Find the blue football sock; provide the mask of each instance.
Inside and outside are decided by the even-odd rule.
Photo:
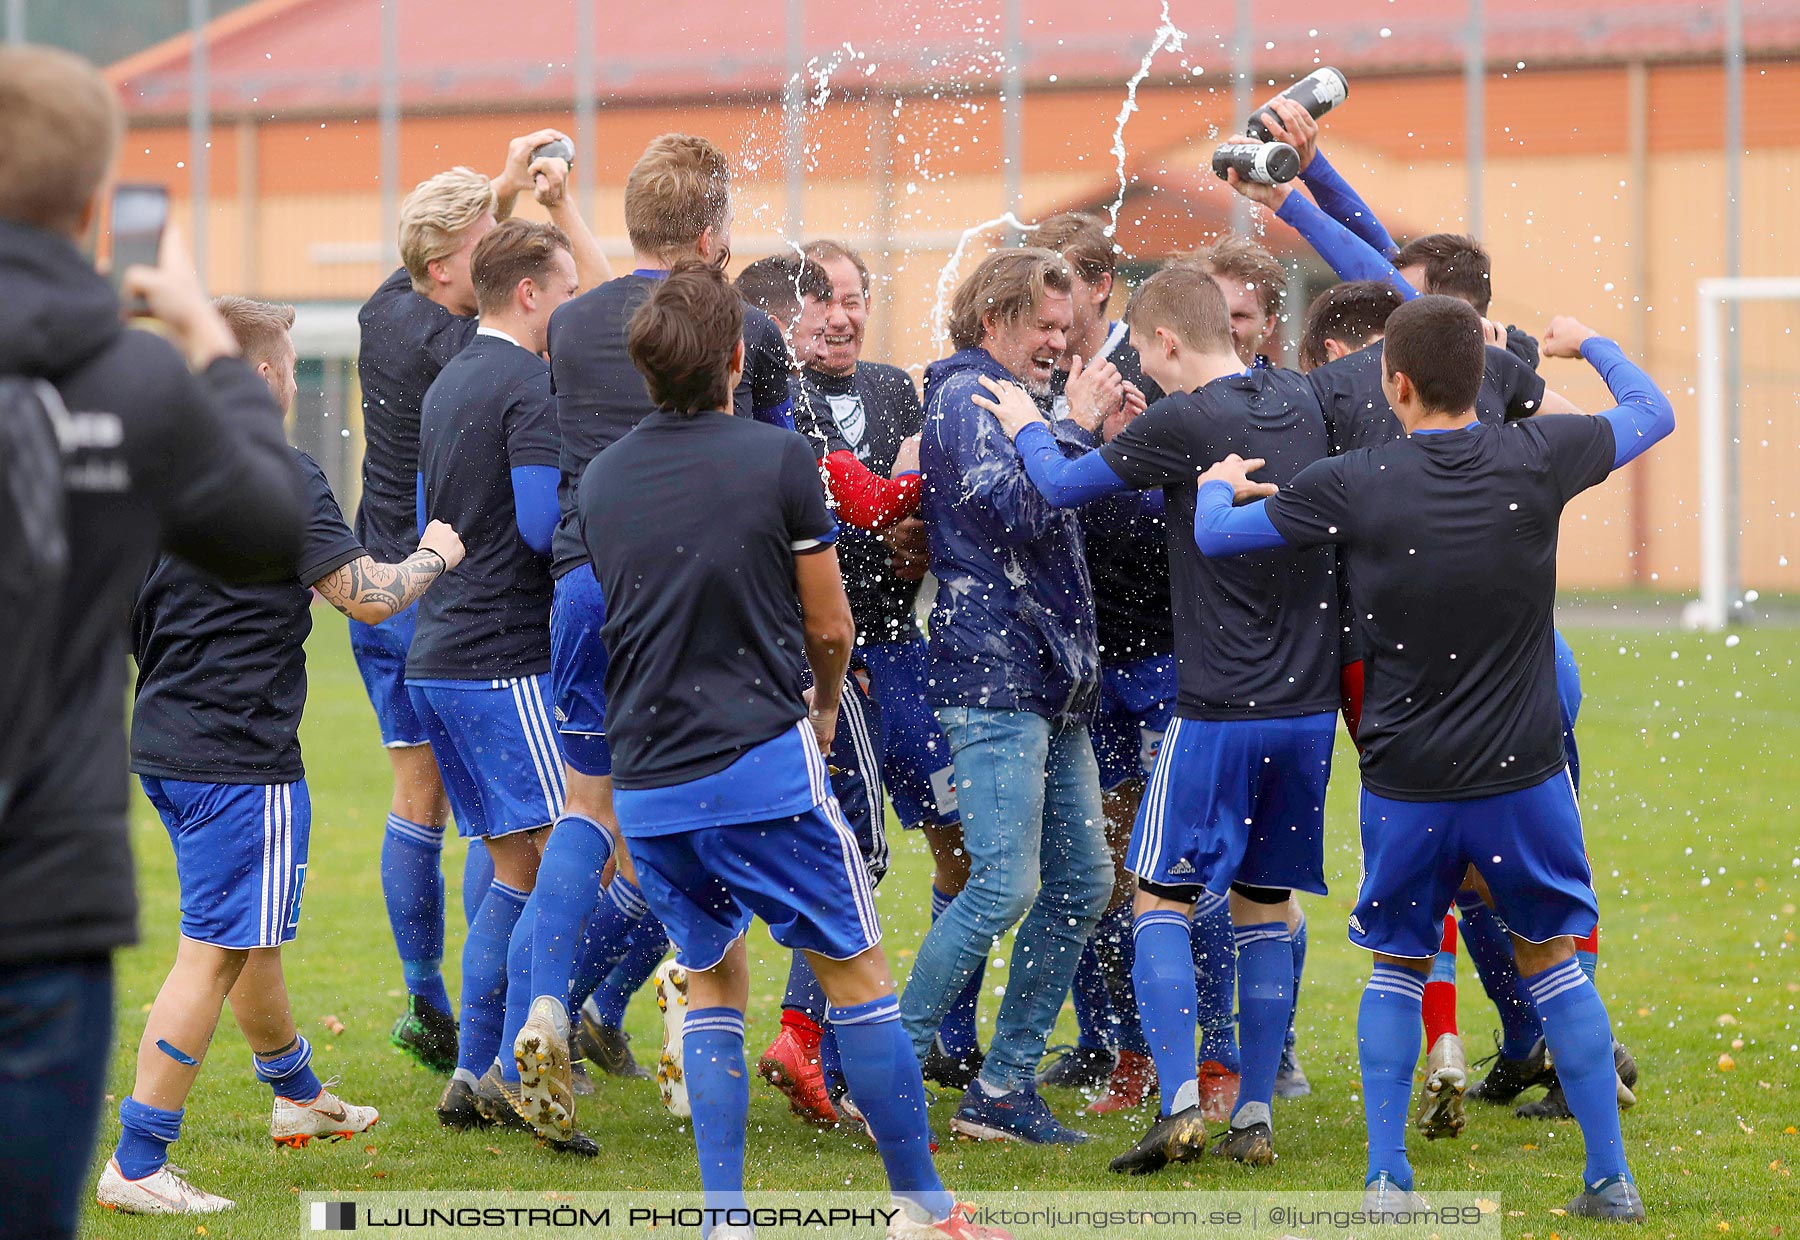
[[[386,907],[408,994],[421,998],[442,1012],[450,1012],[450,1003],[440,971],[444,947],[444,887],[440,861],[445,829],[414,823],[390,812],[386,820],[380,862],[380,875]]]
[[[829,1093],[839,1086],[845,1084],[841,1047],[833,1025],[827,1019],[821,1023],[818,1053],[822,1079]]]
[[[121,1131],[114,1157],[124,1178],[137,1181],[155,1172],[167,1162],[167,1146],[178,1139],[185,1110],[166,1110],[147,1105],[127,1095],[119,1105]]]
[[[471,925],[464,945],[458,1067],[478,1079],[497,1058],[504,1022],[510,937],[530,894],[494,880]]]
[[[622,874],[615,874],[614,878],[600,894],[589,916],[575,964],[575,970],[568,983],[572,1013],[578,1009],[577,997],[590,993],[619,962],[630,948],[631,933],[641,920],[653,920],[640,890]]]
[[[462,900],[466,925],[472,925],[481,905],[494,881],[494,870],[491,855],[488,851],[484,841],[479,838],[470,838],[465,862],[462,892]]]
[[[985,971],[985,956],[941,1021],[938,1037],[946,1053],[956,1058],[965,1059],[977,1053],[980,1047],[977,1025],[977,1008]],[[934,923],[954,897],[944,894],[933,886],[931,901],[931,919]]]
[[[1239,926],[1236,932],[1242,1074],[1233,1120],[1249,1104],[1260,1103],[1265,1114],[1252,1113],[1245,1123],[1264,1119],[1272,1101],[1274,1084],[1292,1008],[1293,949],[1290,933],[1284,920]]]
[[[270,1085],[277,1096],[302,1104],[309,1103],[317,1099],[322,1089],[318,1078],[311,1068],[312,1047],[304,1036],[296,1035],[295,1041],[288,1049],[269,1056],[253,1055],[254,1070],[257,1078]]]
[[[828,1009],[828,1018],[837,1035],[850,1094],[864,1114],[881,1155],[892,1193],[915,1203],[936,1220],[949,1216],[954,1200],[943,1188],[932,1161],[924,1089],[917,1059],[899,1020],[899,999],[892,995],[863,1004]]]
[[[1455,900],[1461,915],[1460,932],[1484,989],[1499,1014],[1502,1032],[1501,1054],[1511,1060],[1527,1057],[1543,1030],[1529,994],[1519,979],[1510,934],[1502,921],[1474,891],[1459,891]]]
[[[506,986],[503,1007],[504,1015],[496,1052],[503,1081],[518,1082],[519,1075],[512,1049],[527,1020],[534,997],[531,992],[533,930],[539,910],[538,894],[535,889],[527,898],[509,937],[506,958]]]
[[[1598,957],[1597,952],[1577,949],[1576,958],[1578,965],[1590,982],[1597,984],[1597,977]]]
[[[1199,1100],[1194,1051],[1196,996],[1190,926],[1186,916],[1173,910],[1156,910],[1138,916],[1134,922],[1135,950],[1133,980],[1141,1024],[1159,1075],[1161,1115],[1166,1116]]]
[[[528,951],[527,1006],[539,996],[550,995],[567,1008],[580,962],[585,973],[583,989],[590,990],[623,952],[630,927],[621,904],[601,891],[601,874],[615,852],[611,837],[600,824],[582,815],[566,813],[557,820],[539,867],[533,898],[538,907]],[[590,942],[596,946],[594,953],[585,949]],[[642,910],[641,898],[633,907]]]
[[[632,929],[626,953],[595,989],[592,995],[600,1023],[613,1028],[621,1027],[631,997],[647,983],[671,946],[661,923],[653,914],[646,914]],[[586,996],[577,995],[572,998],[585,1001]]]
[[[797,950],[792,952],[787,987],[781,1005],[783,1009],[803,1013],[817,1024],[825,1024],[827,1003],[824,994],[813,971],[804,954]]]
[[[1544,1036],[1568,1105],[1581,1128],[1586,1150],[1586,1181],[1590,1186],[1610,1176],[1630,1176],[1624,1155],[1616,1090],[1616,1072],[1609,1018],[1601,997],[1573,958],[1525,979],[1543,1025]]]
[[[749,1097],[748,1072],[745,1059],[743,1012],[721,1006],[688,1010],[683,1027],[682,1054],[706,1207],[717,1210],[744,1210],[743,1173]]]
[[[1135,960],[1132,907],[1128,902],[1105,914],[1090,941],[1096,955],[1102,980],[1108,997],[1109,1031],[1117,1048],[1144,1055],[1151,1054],[1139,1020],[1132,981],[1132,971]]]
[[[1422,1038],[1421,1015],[1425,974],[1392,965],[1376,962],[1361,997],[1357,1027],[1358,1045],[1369,1155],[1364,1183],[1372,1182],[1379,1173],[1387,1173],[1402,1189],[1411,1190],[1414,1177],[1405,1150],[1413,1074]]]
[[[1292,1000],[1285,1033],[1284,1047],[1291,1050],[1297,1043],[1296,1023],[1298,1003],[1307,952],[1307,923],[1303,914],[1298,926],[1292,933],[1293,954],[1292,975]]]
[[[1235,933],[1229,915],[1227,899],[1204,892],[1193,913],[1191,954],[1196,981],[1196,1021],[1201,1036],[1196,1058],[1217,1063],[1230,1072],[1239,1072],[1241,1067],[1234,1010],[1237,986]]]

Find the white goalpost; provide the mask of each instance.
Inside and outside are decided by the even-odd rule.
[[[1700,515],[1700,597],[1684,614],[1688,626],[1716,632],[1734,620],[1734,603],[1740,583],[1731,579],[1731,540],[1740,536],[1740,531],[1730,528],[1732,488],[1738,483],[1737,448],[1731,441],[1728,421],[1725,364],[1725,316],[1728,305],[1747,301],[1800,300],[1800,277],[1705,278],[1698,283],[1698,452]]]

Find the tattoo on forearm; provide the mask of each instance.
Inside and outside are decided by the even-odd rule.
[[[322,597],[347,616],[356,608],[377,607],[390,616],[408,608],[445,569],[445,561],[437,552],[422,548],[400,564],[382,564],[367,555],[341,567],[316,585]]]

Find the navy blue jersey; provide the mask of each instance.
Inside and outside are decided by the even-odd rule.
[[[293,448],[306,505],[305,539],[292,578],[280,582],[231,586],[167,553],[155,562],[140,589],[133,612],[134,650],[138,676],[131,734],[131,769],[138,774],[193,782],[261,784],[294,782],[305,775],[297,736],[306,694],[304,642],[312,627],[310,611],[312,584],[367,553],[346,524],[321,468],[305,453]]]
[[[1334,454],[1376,445],[1402,437],[1403,431],[1382,390],[1383,351],[1379,341],[1317,368],[1308,374],[1325,414]],[[1512,352],[1490,346],[1486,350],[1484,374],[1476,402],[1476,414],[1482,421],[1495,424],[1534,415],[1542,405],[1546,386],[1541,377]]]
[[[509,678],[547,672],[550,667],[549,617],[552,589],[547,558],[529,548],[519,533],[510,471],[529,466],[555,466],[560,456],[549,365],[517,343],[483,333],[444,368],[425,399],[420,429],[420,461],[428,520],[443,520],[459,533],[467,552],[464,561],[441,577],[421,600],[406,669],[408,680]]]
[[[1193,539],[1197,473],[1230,453],[1268,461],[1256,477],[1282,486],[1328,453],[1323,414],[1305,378],[1289,370],[1256,369],[1215,380],[1194,392],[1164,397],[1100,450],[1105,462],[1132,487],[1165,489],[1179,691],[1176,712],[1186,718],[1213,720],[1289,717],[1336,710],[1339,701],[1336,558],[1331,548],[1285,549],[1212,560],[1202,556]]]
[[[419,467],[419,425],[424,396],[444,366],[474,338],[478,319],[457,315],[414,291],[407,271],[401,268],[384,281],[357,314],[361,335],[357,366],[361,390],[365,446],[361,497],[356,518],[356,532],[371,555],[381,562],[399,562],[416,549],[419,533],[416,521],[416,477]]]
[[[1603,417],[1541,416],[1501,426],[1481,422],[1450,432],[1423,433],[1314,464],[1265,502],[1268,517],[1282,537],[1296,548],[1341,543],[1364,640],[1365,694],[1359,739],[1364,786],[1397,800],[1454,800],[1488,796],[1537,785],[1565,766],[1552,625],[1557,540],[1562,509],[1573,496],[1603,480],[1614,466],[1613,425]]]
[[[1085,506],[1079,511],[1093,591],[1102,663],[1114,665],[1169,652],[1173,646],[1169,558],[1164,518],[1137,505],[1102,502]],[[1113,362],[1125,380],[1137,386],[1151,404],[1165,395],[1158,385],[1143,374],[1138,353],[1125,338],[1128,333],[1125,323],[1113,324],[1099,359]],[[1053,407],[1059,412],[1066,408],[1067,372],[1059,369],[1052,377]]]
[[[837,526],[827,508],[813,452],[802,436],[715,411],[688,417],[657,411],[588,466],[578,491],[582,530],[608,608],[602,636],[608,652],[606,728],[616,786],[626,791],[684,784],[725,769],[747,750],[775,738],[804,718],[804,639],[794,575],[795,556],[831,545]]]
[[[901,368],[863,361],[850,375],[834,376],[806,369],[796,390],[795,427],[812,442],[818,456],[847,449],[873,472],[885,477],[891,473],[902,441],[920,431],[924,413],[911,377]],[[838,545],[845,586],[863,645],[914,639],[918,633],[914,609],[921,582],[900,580],[889,569],[889,547],[874,532],[846,527]]]
[[[630,319],[664,273],[639,271],[610,280],[562,305],[551,316],[548,339],[561,442],[559,497],[561,519],[552,544],[552,573],[558,577],[587,559],[578,523],[577,489],[587,464],[655,409],[643,378],[627,354]],[[766,313],[746,304],[743,334],[746,349],[744,373],[732,400],[737,416],[792,427],[789,354],[780,329]]]

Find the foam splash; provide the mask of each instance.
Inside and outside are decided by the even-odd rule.
[[[1105,231],[1109,238],[1115,236],[1119,213],[1128,185],[1124,132],[1129,119],[1138,109],[1136,97],[1139,86],[1148,77],[1155,57],[1164,49],[1179,53],[1188,34],[1173,24],[1169,0],[1162,0],[1160,24],[1137,70],[1127,82],[1126,94],[1116,119],[1112,148],[1116,163],[1118,186],[1117,195],[1108,208],[1109,221]]]

